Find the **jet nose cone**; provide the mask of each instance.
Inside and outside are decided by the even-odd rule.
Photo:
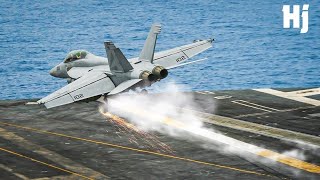
[[[51,74],[49,75],[56,77],[56,74],[55,67],[51,69],[49,73]]]

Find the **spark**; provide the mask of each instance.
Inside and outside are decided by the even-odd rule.
[[[113,106],[123,110],[123,111],[139,117],[145,117],[151,122],[158,122],[163,125],[172,127],[178,130],[182,130],[198,137],[207,139],[210,142],[217,142],[223,144],[228,145],[228,148],[223,150],[233,151],[232,152],[240,154],[242,156],[248,155],[248,153],[257,155],[264,158],[293,167],[299,169],[314,173],[320,173],[320,166],[315,165],[296,158],[267,149],[227,136],[213,131],[202,126],[195,126],[192,124],[186,123],[182,123],[181,119],[174,119],[168,116],[164,116],[147,108],[138,108],[134,105],[125,104],[125,109],[122,104],[118,101],[111,101]]]
[[[174,153],[170,146],[160,141],[158,136],[155,135],[142,130],[135,126],[135,125],[128,122],[124,119],[120,117],[109,112],[104,113],[100,108],[99,111],[103,116],[107,118],[106,120],[114,124],[120,134],[123,134],[128,135],[128,141],[139,146],[141,146],[142,145],[138,142],[143,142],[142,146],[144,146],[148,149],[150,149],[154,150],[158,152],[164,152],[172,154]],[[121,138],[119,134],[118,136]]]

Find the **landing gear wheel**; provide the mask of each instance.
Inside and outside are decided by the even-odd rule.
[[[146,89],[142,89],[140,93],[144,95],[148,94],[148,91]]]

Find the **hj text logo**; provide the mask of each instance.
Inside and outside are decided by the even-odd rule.
[[[290,5],[283,5],[283,10],[282,8],[283,14],[283,28],[290,28],[291,23],[290,23],[292,20],[293,24],[293,28],[300,28],[300,5],[293,5],[293,10],[294,11],[290,12]],[[302,8],[301,19],[302,27],[300,31],[300,33],[307,33],[308,31],[308,14],[309,4],[304,4]]]

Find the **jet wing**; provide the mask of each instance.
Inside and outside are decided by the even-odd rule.
[[[122,92],[130,88],[140,82],[144,80],[141,79],[130,79],[132,80],[128,80],[121,83],[114,89],[107,95],[114,95]]]
[[[212,47],[213,38],[208,40],[203,40],[195,42],[191,44],[186,45],[172,49],[155,53],[153,63],[161,65],[166,68],[173,67],[185,62],[188,59]]]
[[[72,67],[69,71],[68,69],[67,73],[71,78],[76,79],[77,79],[85,75],[89,72],[94,72],[92,71],[98,72],[96,71],[104,72],[108,74],[109,73],[110,75],[110,69],[108,65],[98,65],[100,66],[86,67]]]
[[[38,101],[38,104],[43,104],[48,108],[50,108],[67,104],[86,99],[92,97],[100,95],[102,95],[111,91],[115,88],[115,86],[106,73],[100,72],[94,71],[96,72],[89,72],[75,81],[58,90],[47,96],[43,98]]]

